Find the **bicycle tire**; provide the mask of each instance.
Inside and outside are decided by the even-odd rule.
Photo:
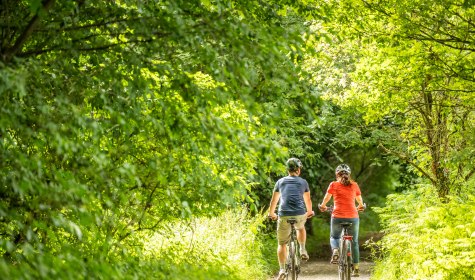
[[[351,280],[351,266],[352,262],[351,255],[351,245],[349,240],[343,240],[345,241],[341,242],[340,255],[339,268],[338,266],[339,278],[341,280]]]
[[[338,272],[339,280],[345,280],[344,270],[346,259],[344,256],[345,242],[341,239],[340,238],[339,255],[340,255],[338,263]]]
[[[344,251],[345,253],[345,242],[342,235],[340,239],[340,245],[338,249],[339,250],[340,258],[338,261],[338,279],[341,280],[345,280],[345,274],[344,276],[346,258],[343,256],[345,256]]]
[[[291,240],[289,254],[291,263],[290,264],[290,279],[293,280],[297,280],[297,263],[296,256],[297,258],[296,249],[296,242]]]
[[[288,243],[287,248],[288,253],[287,251],[286,267],[286,274],[285,279],[288,280],[291,273],[292,265],[293,246],[293,241],[292,240]]]
[[[346,260],[347,258],[346,264],[347,262],[346,270],[345,272],[347,276],[346,280],[351,280],[352,260],[352,250],[351,243],[350,239],[345,241],[347,249],[346,252]]]
[[[296,278],[297,280],[299,273],[300,275],[300,271],[301,267],[300,268],[301,262],[301,256],[298,250],[298,245],[296,245],[295,264],[296,262]]]

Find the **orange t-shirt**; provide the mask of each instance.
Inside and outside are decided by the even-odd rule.
[[[356,196],[361,195],[360,188],[356,182],[352,182],[350,185],[346,186],[339,182],[335,181],[329,185],[327,192],[333,196],[334,202],[334,209],[331,217],[340,218],[358,218],[358,212],[355,204],[355,200]]]

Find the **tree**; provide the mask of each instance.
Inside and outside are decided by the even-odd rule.
[[[258,114],[264,109],[256,100],[274,94],[274,89],[296,85],[293,60],[302,49],[299,30],[286,30],[282,24],[288,7],[314,14],[312,9],[301,4],[289,7],[284,0],[265,4],[258,1],[130,1],[112,2],[31,0],[1,2],[0,91],[3,107],[0,113],[2,202],[0,206],[1,225],[0,230],[3,260],[9,263],[19,263],[18,269],[28,269],[33,274],[58,275],[59,270],[73,271],[77,268],[84,278],[90,273],[83,264],[93,259],[99,263],[129,257],[128,252],[138,255],[142,233],[162,229],[175,219],[216,214],[243,201],[252,202],[251,195],[257,169],[268,173],[286,153],[272,138],[275,133],[262,124]],[[68,256],[68,262],[61,261],[64,255]]]
[[[393,155],[410,164],[416,172],[428,179],[437,189],[439,196],[444,200],[451,191],[457,192],[474,173],[474,167],[471,163],[474,156],[472,138],[466,135],[473,130],[474,92],[472,61],[473,57],[470,21],[474,11],[472,7],[463,3],[453,3],[449,1],[437,1],[430,4],[424,1],[392,2],[384,3],[373,1],[343,2],[334,4],[336,22],[328,23],[323,30],[334,30],[338,26],[342,31],[339,36],[332,37],[330,43],[325,42],[318,45],[325,51],[322,55],[344,63],[339,72],[334,71],[333,82],[328,84],[327,94],[342,104],[358,108],[363,112],[368,122],[397,123],[388,127],[387,131],[390,136],[382,138],[381,147],[386,153]],[[342,42],[340,49],[335,43]]]

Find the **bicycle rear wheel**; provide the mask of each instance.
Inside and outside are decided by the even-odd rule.
[[[347,240],[347,260],[347,279],[350,280],[351,280],[352,269],[353,265],[352,254],[352,249],[351,242],[353,241]]]
[[[351,245],[349,240],[344,240],[341,244],[340,258],[338,272],[339,270],[339,279],[342,280],[351,280],[351,270],[352,260],[351,249]]]
[[[345,279],[347,280],[351,280],[351,275],[352,261],[351,242],[350,240],[345,240],[345,244],[346,250],[344,251],[345,253],[346,264],[344,273],[346,277]]]
[[[297,265],[298,267],[297,258],[297,249],[296,242],[291,240],[289,248],[290,265],[289,274],[287,275],[287,279],[296,280],[297,280]]]

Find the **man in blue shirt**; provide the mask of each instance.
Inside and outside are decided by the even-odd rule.
[[[291,228],[287,220],[294,217],[297,221],[295,225],[297,232],[297,237],[300,247],[301,259],[308,260],[309,256],[305,248],[306,236],[306,231],[304,226],[307,218],[313,216],[312,205],[310,194],[309,186],[306,180],[299,177],[303,166],[300,160],[296,158],[291,158],[286,161],[288,175],[278,180],[275,185],[273,194],[270,205],[269,213],[269,217],[274,220],[278,219],[277,230],[278,248],[277,253],[280,269],[278,280],[285,276],[285,262],[287,255],[287,250],[286,245],[290,239]],[[275,212],[276,206],[280,199],[278,211],[278,216]]]

